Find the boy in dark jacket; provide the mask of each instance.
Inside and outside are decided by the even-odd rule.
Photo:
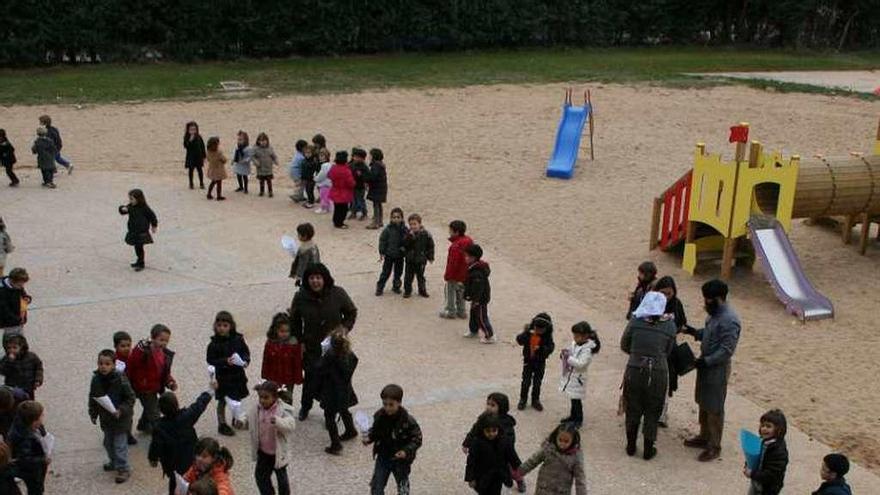
[[[466,465],[465,481],[480,495],[500,495],[502,486],[512,486],[512,468],[518,467],[519,463],[514,457],[512,445],[504,436],[498,416],[490,413],[484,413],[480,418],[477,425],[478,433],[471,442]]]
[[[158,403],[158,397],[167,387],[173,391],[177,389],[177,385],[171,374],[171,369],[175,353],[166,348],[172,333],[167,326],[158,323],[152,327],[149,340],[141,340],[131,352],[127,363],[126,372],[132,387],[143,408],[142,414],[137,424],[137,430],[146,433],[152,432],[153,427],[159,416]]]
[[[48,465],[50,461],[44,449],[42,440],[43,436],[42,429],[43,425],[44,409],[39,402],[29,400],[24,402],[19,406],[17,415],[7,439],[7,443],[11,448],[14,461],[18,471],[17,476],[25,482],[28,495],[43,495],[45,479]]]
[[[5,378],[5,385],[23,390],[33,401],[35,389],[43,385],[43,363],[35,353],[29,351],[29,347],[26,338],[20,334],[13,334],[5,338],[3,345],[6,354],[0,361],[0,372]]]
[[[411,297],[413,278],[417,279],[418,285],[418,294],[422,297],[429,297],[426,287],[425,272],[427,263],[433,263],[435,255],[435,246],[434,241],[430,233],[423,228],[421,215],[411,214],[408,218],[409,231],[404,238],[404,256],[405,262],[404,293],[403,298]]]
[[[490,394],[487,398],[485,411],[480,415],[467,435],[462,445],[462,449],[467,455],[476,439],[483,435],[481,428],[481,421],[484,416],[489,415],[494,415],[498,420],[500,428],[500,434],[504,441],[509,443],[509,448],[511,469],[515,470],[519,468],[521,461],[515,449],[516,437],[515,429],[516,421],[509,413],[510,407],[509,398],[503,393],[496,392]],[[525,482],[521,479],[517,479],[517,488],[520,493],[525,493],[526,489]],[[508,482],[506,486],[511,486]]]
[[[355,179],[354,199],[351,208],[349,219],[355,219],[359,212],[361,216],[358,219],[362,221],[366,219],[367,215],[367,209],[365,196],[366,192],[366,179],[369,176],[370,170],[365,161],[367,155],[365,150],[358,148],[352,148],[352,159],[349,164],[352,174]]]
[[[844,476],[848,473],[850,466],[848,458],[841,454],[833,453],[825,456],[821,467],[820,474],[823,482],[817,491],[813,492],[813,495],[852,495],[851,487],[847,484]]]
[[[68,175],[72,173],[73,169],[72,163],[61,155],[61,151],[63,146],[63,142],[58,128],[52,125],[52,118],[48,115],[43,115],[39,117],[40,125],[46,128],[48,137],[54,144],[56,151],[53,158],[58,164],[67,169]]]
[[[97,369],[93,374],[89,393],[88,412],[93,425],[100,417],[100,426],[104,434],[103,444],[110,461],[103,466],[104,471],[117,471],[115,483],[123,483],[130,478],[130,465],[128,461],[128,436],[131,428],[135,395],[126,376],[116,370],[115,361],[115,351],[108,349],[100,351],[97,360]],[[96,400],[100,398],[104,400],[109,399],[112,404],[101,404]],[[108,407],[116,409],[111,413]]]
[[[465,249],[465,260],[468,266],[468,273],[464,291],[464,299],[471,302],[470,310],[469,331],[468,337],[475,337],[479,335],[481,343],[490,344],[497,342],[496,336],[489,320],[487,307],[491,299],[491,289],[489,281],[490,269],[489,264],[482,260],[483,250],[478,244],[472,244]]]
[[[0,436],[6,438],[14,420],[17,408],[19,404],[29,399],[27,393],[20,389],[2,385],[0,388]]]
[[[369,229],[379,229],[384,225],[383,214],[383,204],[387,199],[387,193],[388,187],[386,167],[383,161],[384,155],[380,149],[374,148],[370,150],[371,161],[369,167],[369,174],[366,176],[365,181],[368,188],[367,199],[371,201],[373,206],[373,221],[366,227]]]
[[[313,240],[315,233],[314,226],[310,223],[306,222],[298,225],[296,229],[298,238],[300,243],[296,254],[291,266],[289,277],[293,279],[296,286],[301,285],[303,275],[308,267],[321,262],[320,257],[320,252],[317,245]]]
[[[371,481],[371,495],[383,495],[389,478],[393,473],[399,495],[405,495],[410,493],[409,475],[418,450],[422,444],[422,433],[416,420],[402,407],[403,389],[395,384],[389,384],[383,388],[380,395],[384,406],[374,414],[374,422],[363,441],[364,445],[373,444],[373,453],[375,460],[374,472]]]
[[[23,301],[28,303],[32,300],[25,290],[25,286],[29,280],[29,276],[27,272],[24,268],[15,268],[10,271],[9,276],[0,279],[0,327],[5,335],[17,333],[21,333],[25,322],[25,313],[23,310]]]
[[[56,170],[55,161],[57,150],[52,140],[47,135],[47,130],[43,127],[39,127],[36,132],[37,136],[31,148],[33,154],[37,155],[37,167],[41,173],[43,181],[42,186],[52,189],[56,187],[54,183],[54,175]]]
[[[198,439],[194,426],[204,412],[211,399],[211,394],[206,391],[201,393],[194,403],[186,408],[180,408],[177,398],[173,392],[165,392],[159,399],[159,408],[163,416],[155,425],[148,455],[149,463],[154,467],[161,463],[163,474],[169,478],[169,495],[174,495],[176,484],[175,473],[182,475],[190,468],[196,455],[195,448]]]
[[[546,367],[546,359],[552,355],[555,348],[552,334],[553,328],[551,317],[546,313],[538,313],[516,338],[517,343],[523,347],[523,368],[519,402],[517,406],[518,410],[525,410],[528,394],[531,386],[531,395],[532,407],[538,411],[543,411],[543,406],[540,399],[541,387]]]
[[[393,276],[392,291],[397,294],[401,294],[401,277],[403,272],[405,251],[404,240],[408,233],[407,227],[404,223],[404,214],[400,208],[394,208],[391,212],[389,225],[385,227],[380,235],[378,251],[383,264],[380,277],[377,283],[375,295],[380,297],[383,293],[385,285],[393,270]]]
[[[778,495],[783,488],[785,475],[789,458],[785,438],[787,423],[785,416],[778,408],[767,412],[760,418],[759,433],[762,439],[762,451],[758,468],[752,472],[746,464],[743,471],[745,476],[751,480],[750,494],[771,495]]]

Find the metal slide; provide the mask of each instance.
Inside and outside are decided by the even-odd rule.
[[[756,216],[749,221],[750,238],[757,254],[762,260],[765,276],[774,288],[778,298],[784,303],[789,311],[803,320],[815,320],[833,317],[833,306],[830,300],[816,290],[803,272],[800,262],[787,235],[779,222],[772,218]]]
[[[583,106],[574,106],[567,103],[563,107],[563,112],[558,129],[553,152],[547,167],[546,175],[550,177],[568,179],[572,178],[577,158],[583,129],[591,110],[591,105],[587,104]]]

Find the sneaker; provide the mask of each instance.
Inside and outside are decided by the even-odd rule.
[[[517,409],[521,411],[526,409],[526,401],[522,400],[518,402]]]
[[[127,442],[129,446],[133,446],[138,444],[138,440],[132,435],[129,433],[128,435]]]
[[[483,344],[493,344],[497,343],[497,338],[494,334],[492,336],[488,338],[484,337],[480,337],[480,343]]]
[[[646,441],[644,446],[643,455],[643,459],[647,461],[653,459],[657,454],[657,450],[655,446],[654,447],[654,442],[650,442]]]
[[[351,440],[357,437],[358,435],[357,431],[351,430],[353,431],[348,431],[343,433],[340,437],[341,442],[342,441],[346,441]]]
[[[307,209],[311,209],[315,207],[315,204],[307,201],[301,205],[302,207]]]
[[[136,261],[136,262],[130,264],[131,269],[132,268],[136,268],[135,267],[139,266],[139,262]]]
[[[465,313],[459,313],[458,315],[457,313],[457,318],[462,319],[467,319],[469,318],[467,314]]]
[[[327,454],[338,456],[341,455],[343,448],[341,444],[339,445],[332,445],[324,449]]]
[[[234,430],[227,424],[225,423],[221,423],[218,427],[218,432],[220,435],[229,436],[234,436],[235,434]]]
[[[124,483],[129,480],[130,476],[130,471],[126,471],[120,470],[119,472],[118,470],[115,478],[115,482],[118,484]]]
[[[221,196],[219,196],[215,199],[218,201],[222,201],[226,200],[226,198]]]
[[[74,167],[74,165],[72,164],[70,164],[67,169],[68,176],[69,175],[71,175],[73,171]]]
[[[323,214],[327,213],[326,211],[319,207],[320,208],[317,208],[313,211],[317,214]]]
[[[407,299],[412,297],[412,293],[410,292],[404,292],[404,293],[402,297]]]
[[[425,298],[429,298],[431,296],[425,291],[419,291],[418,295],[421,297]]]
[[[134,271],[137,272],[143,271],[145,268],[145,266],[141,264],[139,264],[134,267]],[[148,430],[143,430],[146,431]]]
[[[48,182],[47,187],[51,189],[55,189],[57,187],[56,184],[52,183],[49,183]]]
[[[113,464],[108,462],[108,463],[103,464],[102,469],[104,470],[102,471],[109,472],[114,471],[115,469]]]
[[[377,288],[375,291],[375,296],[380,297],[383,295],[383,289]]]
[[[445,319],[454,319],[454,315],[444,310],[439,313],[439,317]]]
[[[468,338],[474,338],[478,337],[478,334],[475,332],[470,332],[468,329],[463,335],[463,337]]]
[[[397,294],[401,294],[401,292],[402,292],[400,287],[393,287],[392,290],[393,293]],[[343,227],[345,227],[344,225]]]
[[[536,411],[541,412],[544,410],[544,407],[541,402],[534,402],[533,400],[532,406]]]
[[[10,183],[9,186],[10,187],[14,188],[19,186],[19,182],[13,182],[15,183]]]

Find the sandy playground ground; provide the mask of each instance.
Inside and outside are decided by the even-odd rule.
[[[554,314],[562,344],[572,323],[585,317],[597,325],[607,348],[592,368],[586,439],[591,484],[596,493],[671,493],[673,489],[709,493],[744,493],[734,435],[739,427],[753,428],[762,409],[781,407],[796,428],[788,488],[799,494],[817,486],[817,459],[829,450],[812,439],[844,451],[876,474],[880,468],[880,389],[876,381],[876,321],[880,249],[875,242],[863,257],[831,230],[796,223],[790,237],[812,282],[835,303],[837,319],[803,325],[786,315],[759,270],[735,273],[731,298],[745,325],[735,361],[724,461],[700,467],[678,441],[696,421],[690,376],[672,402],[671,428],[660,435],[661,456],[649,465],[624,458],[621,421],[613,415],[624,358],[616,347],[637,263],[648,258],[677,280],[690,320],[701,321],[699,285],[718,272],[709,266],[691,279],[672,255],[647,252],[651,200],[689,168],[694,142],[731,156],[726,127],[742,120],[752,123],[752,138],[787,153],[836,155],[871,149],[880,103],[813,95],[771,94],[734,86],[699,91],[617,86],[593,87],[597,127],[595,163],[582,160],[573,181],[543,179],[562,100],[562,86],[490,87],[182,103],[172,102],[84,107],[13,107],[0,109],[0,121],[18,148],[22,165],[34,161],[27,152],[38,114],[49,112],[65,136],[65,153],[78,167],[73,176],[58,178],[59,190],[41,191],[36,170],[22,170],[26,185],[0,193],[0,209],[20,249],[9,262],[31,268],[35,301],[30,332],[47,365],[47,386],[37,394],[48,402],[50,415],[67,438],[59,451],[56,486],[92,487],[101,478],[99,437],[87,424],[84,398],[93,355],[120,327],[143,333],[154,321],[167,321],[176,330],[177,375],[187,374],[187,390],[193,394],[202,386],[203,354],[213,312],[227,307],[240,317],[255,356],[262,347],[264,327],[273,311],[285,308],[292,294],[278,238],[305,218],[320,225],[318,242],[363,313],[356,345],[364,365],[356,382],[364,410],[378,405],[377,390],[392,376],[403,382],[431,439],[415,469],[424,493],[462,493],[463,457],[454,449],[488,392],[499,387],[514,397],[518,388],[519,354],[510,343],[523,322],[542,309]],[[504,343],[491,349],[462,341],[459,326],[437,320],[443,258],[428,273],[434,296],[430,301],[377,300],[370,294],[376,271],[375,236],[367,231],[330,232],[329,220],[293,206],[282,193],[269,200],[227,192],[228,201],[219,205],[185,189],[181,143],[184,121],[197,119],[205,136],[219,135],[228,154],[237,130],[267,131],[279,156],[289,160],[295,139],[323,132],[331,149],[380,146],[386,153],[390,184],[390,206],[422,213],[444,252],[444,224],[453,217],[466,220],[475,239],[486,247],[498,295],[490,310]],[[160,217],[162,231],[147,260],[156,268],[135,276],[125,266],[131,253],[120,243],[123,223],[114,212],[128,188],[142,185]],[[316,416],[303,427],[303,450],[291,475],[295,487],[322,480],[320,469],[331,469],[338,485],[368,481],[370,456],[357,447],[343,460],[327,460],[319,447],[326,441]],[[521,456],[532,450],[566,406],[555,390],[557,370],[553,365],[545,381],[548,412],[519,414]],[[232,441],[240,462],[234,473],[242,494],[254,490],[244,437]],[[141,445],[136,448],[134,486],[159,490],[158,473],[147,469]],[[877,477],[859,470],[852,474],[861,494],[880,487]],[[381,360],[390,345],[402,354],[395,363]],[[286,190],[285,170],[279,169],[276,193]],[[215,432],[210,411],[199,431]],[[342,488],[314,493],[363,493]],[[683,472],[700,472],[699,481]]]

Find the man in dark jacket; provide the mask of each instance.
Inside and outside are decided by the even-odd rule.
[[[708,462],[720,456],[724,417],[724,410],[728,381],[731,371],[731,360],[738,343],[741,327],[740,321],[737,315],[727,302],[728,286],[723,281],[715,279],[707,282],[702,286],[705,308],[708,314],[704,329],[688,331],[696,340],[701,341],[701,356],[696,360],[697,376],[695,399],[699,406],[700,434],[684,441],[685,446],[704,449],[697,459],[702,462]]]
[[[0,279],[0,327],[5,335],[9,334],[20,333],[25,322],[22,310],[22,300],[30,302],[30,297],[25,290],[25,286],[29,280],[29,276],[27,272],[24,268],[14,268],[7,277]]]
[[[154,467],[161,463],[162,471],[169,479],[169,495],[175,494],[176,480],[175,473],[182,475],[190,468],[196,453],[195,449],[198,439],[194,426],[204,412],[211,399],[211,393],[206,391],[201,393],[194,403],[186,408],[179,408],[176,396],[171,392],[166,392],[159,398],[159,408],[162,413],[162,417],[155,425],[148,455],[149,462]]]
[[[315,393],[314,386],[316,367],[322,354],[321,344],[333,330],[341,325],[349,331],[353,329],[357,315],[357,309],[345,290],[336,286],[335,282],[326,266],[319,263],[310,266],[303,274],[303,284],[293,298],[289,312],[291,335],[304,345],[303,367],[305,372],[299,420],[305,420],[313,404]]]
[[[465,248],[465,256],[468,267],[468,276],[465,284],[464,299],[470,302],[469,337],[475,337],[480,336],[481,343],[490,344],[497,342],[493,329],[489,320],[487,307],[491,299],[491,288],[489,282],[490,269],[489,264],[482,260],[483,251],[479,245],[473,244]]]

